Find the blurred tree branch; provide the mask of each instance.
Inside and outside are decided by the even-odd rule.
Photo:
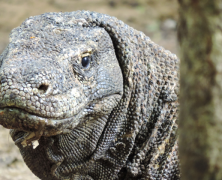
[[[178,36],[181,48],[180,50],[181,64],[181,87],[180,100],[181,104],[180,113],[180,150],[182,174],[182,180],[222,180],[222,49],[222,0],[179,0],[180,6],[180,18],[179,23]]]

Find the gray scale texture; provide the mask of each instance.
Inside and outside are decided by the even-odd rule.
[[[114,17],[89,11],[78,11],[63,13],[48,13],[26,19],[22,24],[11,32],[9,45],[0,56],[0,124],[7,128],[11,129],[10,133],[15,143],[19,148],[26,164],[35,175],[44,180],[130,180],[176,180],[180,179],[177,138],[178,100],[179,82],[178,84],[179,61],[176,56],[153,42],[144,34],[130,27]],[[81,64],[84,57],[89,57],[90,63],[85,67]],[[37,140],[40,144],[34,149],[32,143]],[[21,145],[25,140],[28,146]]]

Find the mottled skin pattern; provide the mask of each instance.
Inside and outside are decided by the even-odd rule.
[[[38,16],[28,18],[22,25],[12,31],[9,45],[0,56],[0,124],[7,128],[12,129],[10,134],[20,150],[25,162],[35,175],[44,180],[105,180],[112,179],[127,180],[144,179],[157,180],[176,180],[180,179],[178,163],[178,149],[176,136],[178,107],[178,71],[179,61],[177,57],[154,43],[141,32],[135,30],[115,18],[102,14],[86,11],[79,11],[66,13],[48,13]],[[39,144],[35,149],[33,145],[36,140]],[[85,59],[89,60],[84,64]]]

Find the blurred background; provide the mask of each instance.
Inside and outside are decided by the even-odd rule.
[[[16,27],[20,25],[24,20],[30,16],[35,16],[47,12],[62,12],[80,10],[89,10],[107,14],[116,17],[131,26],[138,30],[142,31],[152,39],[153,41],[171,51],[174,53],[177,53],[176,45],[176,21],[178,17],[178,5],[177,0],[37,0],[0,0],[0,54],[8,43],[8,37],[11,30]]]
[[[20,25],[26,18],[48,12],[63,12],[79,10],[87,10],[94,11],[114,16],[138,30],[142,31],[156,43],[162,46],[166,49],[178,55],[178,46],[176,36],[176,31],[178,15],[178,5],[177,0],[37,0],[0,0],[0,55],[6,46],[7,47],[10,31],[14,28]],[[3,129],[0,125],[0,180],[38,180],[29,170],[23,162],[17,148],[12,141],[8,134],[8,130]]]

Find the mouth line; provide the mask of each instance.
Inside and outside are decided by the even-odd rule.
[[[45,136],[52,136],[60,134],[66,134],[68,133],[74,128],[78,125],[79,121],[78,122],[79,117],[79,113],[71,117],[60,119],[56,119],[49,117],[42,117],[37,115],[33,113],[31,113],[23,109],[12,106],[7,106],[2,108],[0,108],[0,125],[8,129],[12,129],[21,131],[30,132],[37,132],[37,133],[41,130],[42,134],[40,135]]]
[[[17,110],[30,115],[33,116],[35,116],[41,118],[52,120],[56,121],[57,120],[64,120],[70,118],[75,117],[75,115],[70,117],[63,118],[55,117],[50,117],[46,115],[41,116],[37,113],[32,112],[28,111],[25,109],[19,107],[13,106],[3,106],[5,107],[0,107],[0,111],[5,111],[3,110],[8,109],[8,111],[12,112],[16,110]]]

